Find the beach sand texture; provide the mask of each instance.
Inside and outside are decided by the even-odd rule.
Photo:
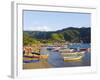
[[[29,63],[24,63],[23,65],[23,69],[38,69],[41,68],[39,69],[44,68],[49,68],[53,67],[49,64],[47,63],[49,62],[43,61],[39,61],[41,62]]]

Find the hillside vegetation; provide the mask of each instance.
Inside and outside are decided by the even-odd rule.
[[[58,43],[63,42],[78,43],[82,41],[84,43],[90,43],[91,39],[91,28],[90,27],[86,28],[86,27],[79,28],[69,27],[70,28],[61,29],[63,30],[51,31],[24,31],[23,34],[23,43],[24,45],[33,44],[51,44],[56,42],[60,42]]]

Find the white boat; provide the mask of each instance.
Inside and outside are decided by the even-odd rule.
[[[63,57],[64,61],[77,61],[81,60],[83,56],[78,56],[74,57]]]
[[[79,52],[61,52],[61,56],[62,55],[68,56],[66,55],[71,56],[82,55],[84,55],[85,52],[83,51]]]
[[[84,52],[72,52],[68,53],[61,53],[62,58],[63,56],[64,61],[72,61],[81,60],[83,58],[84,54]]]
[[[72,52],[74,51],[74,49],[62,48],[63,49],[59,49],[60,54],[61,53]]]

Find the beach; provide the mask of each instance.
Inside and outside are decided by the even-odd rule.
[[[43,61],[39,61],[41,62],[31,63],[24,63],[23,65],[23,69],[38,69],[41,68],[39,69],[44,68],[51,68],[53,67],[49,64],[47,63],[49,62]]]
[[[90,66],[91,64],[91,52],[90,48],[91,50],[90,45],[91,44],[81,44],[82,46],[83,47],[79,46],[82,48],[86,47],[87,49],[83,49],[87,51],[84,52],[84,57],[83,55],[82,59],[75,61],[77,60],[73,61],[64,61],[62,55],[61,57],[61,52],[58,51],[48,50],[48,47],[41,47],[40,55],[34,54],[29,55],[25,56],[24,54],[23,58],[24,62],[26,59],[26,61],[31,61],[32,59],[32,62],[25,62],[23,64],[23,69],[36,69],[47,68],[51,68],[64,67],[68,67],[83,66]],[[68,47],[71,47],[75,48],[75,45],[71,46]],[[78,46],[77,44],[76,47]],[[68,54],[67,52],[66,55]],[[88,46],[89,48],[87,48]]]

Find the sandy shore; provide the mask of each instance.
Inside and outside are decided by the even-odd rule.
[[[23,69],[38,69],[41,68],[39,69],[44,68],[49,68],[53,67],[49,64],[47,63],[49,62],[43,61],[39,61],[41,62],[31,63],[23,63]]]

